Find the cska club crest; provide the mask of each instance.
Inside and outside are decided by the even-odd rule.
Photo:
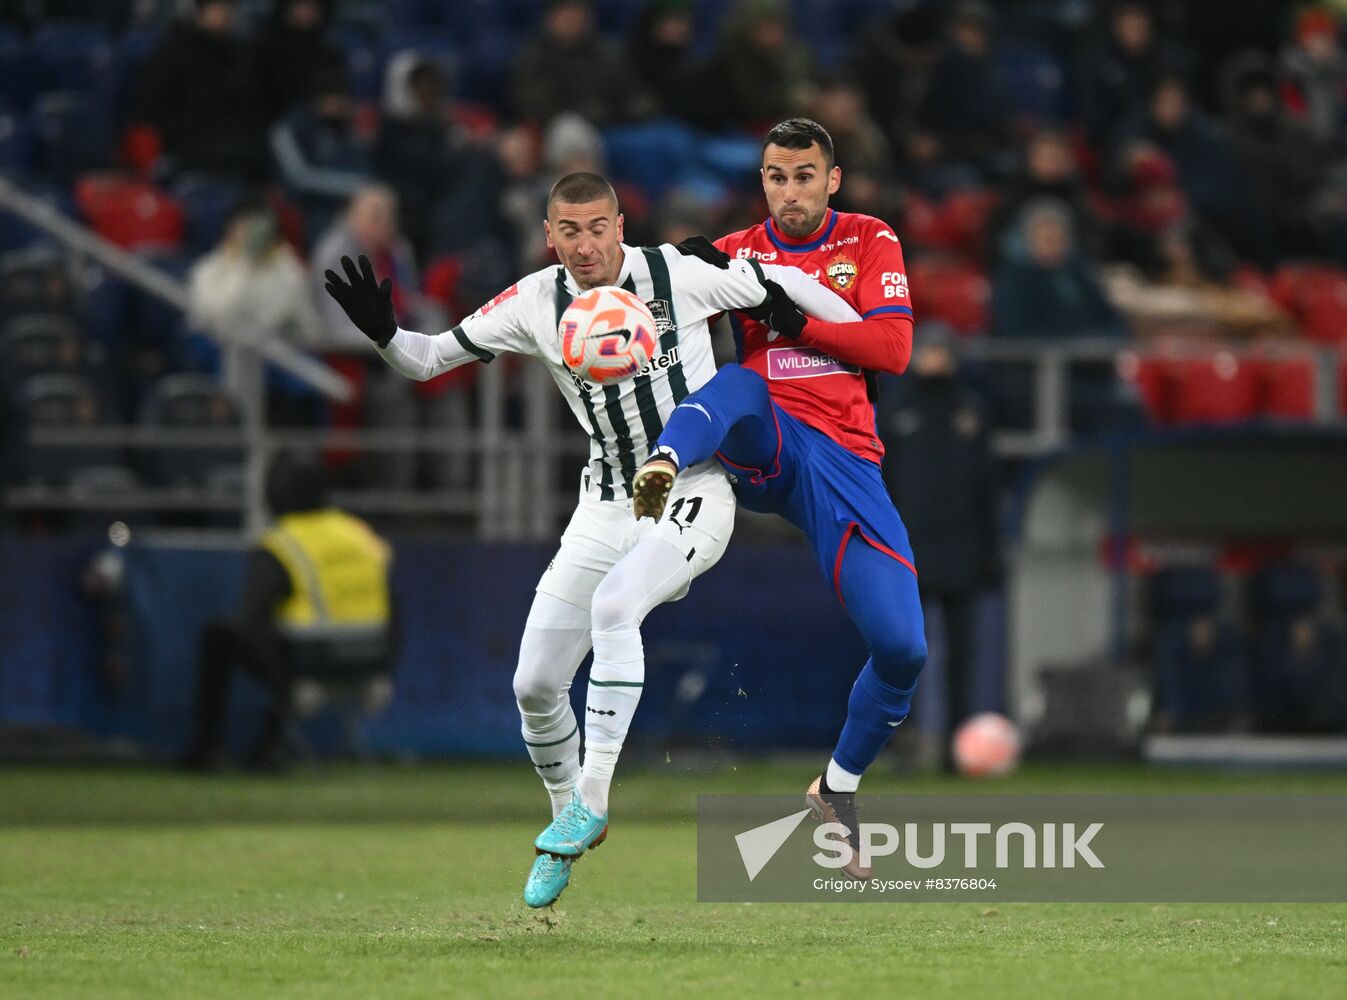
[[[850,258],[844,255],[840,255],[828,264],[826,271],[827,278],[833,289],[840,292],[848,290],[854,286],[858,272],[857,264]]]

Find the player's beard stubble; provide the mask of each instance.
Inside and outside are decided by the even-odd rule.
[[[784,207],[773,220],[780,231],[791,238],[800,239],[808,236],[815,232],[822,223],[828,207],[826,201],[814,211],[799,204]]]

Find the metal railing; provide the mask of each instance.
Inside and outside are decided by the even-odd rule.
[[[266,524],[263,478],[270,457],[280,450],[351,450],[373,455],[403,454],[456,457],[476,469],[471,483],[430,489],[376,487],[341,491],[333,499],[348,509],[367,514],[412,517],[449,517],[469,521],[476,536],[489,540],[553,539],[561,516],[572,507],[588,447],[540,364],[482,366],[475,387],[476,406],[471,426],[436,430],[413,426],[356,430],[276,428],[265,424],[262,380],[254,380],[258,397],[239,401],[242,424],[239,428],[183,431],[165,427],[123,426],[33,429],[28,442],[38,448],[104,447],[129,451],[177,448],[235,450],[245,456],[243,495],[190,487],[146,487],[102,493],[32,484],[14,486],[4,493],[4,506],[11,510],[123,511],[194,512],[238,512],[246,529],[255,530]],[[1000,455],[1022,458],[1051,452],[1069,441],[1070,367],[1079,362],[1115,362],[1144,350],[1112,339],[1030,341],[983,339],[962,344],[964,355],[984,365],[1016,364],[1032,366],[1032,424],[1028,430],[998,432],[993,440]],[[58,239],[78,258],[91,258],[146,292],[182,310],[188,306],[187,289],[180,281],[90,231],[0,178],[0,209],[11,211]],[[282,342],[236,342],[226,330],[210,333],[226,349],[246,352],[293,375],[331,399],[350,399],[351,387],[336,371]],[[1339,422],[1339,370],[1344,358],[1338,351],[1297,344],[1278,348],[1278,357],[1313,359],[1315,376],[1315,423]],[[1213,346],[1168,346],[1155,352],[1167,357],[1211,354]],[[1236,357],[1264,355],[1260,348],[1220,348]]]

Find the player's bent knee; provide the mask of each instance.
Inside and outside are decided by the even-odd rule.
[[[593,630],[597,632],[617,631],[624,628],[637,627],[639,623],[636,618],[636,603],[632,599],[632,594],[624,592],[624,588],[605,580],[595,591],[591,604],[591,622]]]
[[[544,715],[550,713],[562,699],[562,695],[556,684],[539,675],[521,668],[514,675],[513,685],[515,697],[521,713],[531,715]]]
[[[896,687],[905,688],[910,686],[926,661],[928,653],[925,637],[919,633],[904,634],[900,632],[881,637],[874,642],[870,651],[876,673],[886,682]]]

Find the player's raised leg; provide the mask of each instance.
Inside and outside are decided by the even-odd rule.
[[[549,794],[554,818],[569,801],[579,774],[580,730],[568,696],[573,676],[590,648],[589,610],[543,592],[536,593],[523,635],[513,687],[521,717],[522,736],[529,755]]]
[[[572,803],[536,841],[538,849],[573,856],[602,841],[607,829],[609,796],[614,771],[645,684],[644,653],[640,629],[647,614],[661,603],[681,598],[695,578],[718,561],[727,546],[734,524],[734,499],[726,478],[717,466],[704,464],[681,478],[666,517],[658,524],[644,522],[643,535],[596,588],[590,605],[594,655],[586,701],[585,756],[583,768]]]
[[[766,383],[756,374],[735,364],[724,365],[706,384],[683,400],[672,412],[651,455],[633,479],[633,505],[637,517],[660,518],[678,472],[715,457],[736,473],[770,475],[780,447],[780,437]]]
[[[918,593],[916,576],[907,564],[874,546],[855,532],[849,534],[836,575],[840,596],[871,653],[851,691],[845,725],[824,773],[814,780],[807,793],[808,802],[825,822],[838,822],[849,829],[854,847],[858,828],[854,796],[862,776],[909,713],[913,693],[927,654],[923,616]],[[870,877],[857,858],[845,869],[855,877]]]

